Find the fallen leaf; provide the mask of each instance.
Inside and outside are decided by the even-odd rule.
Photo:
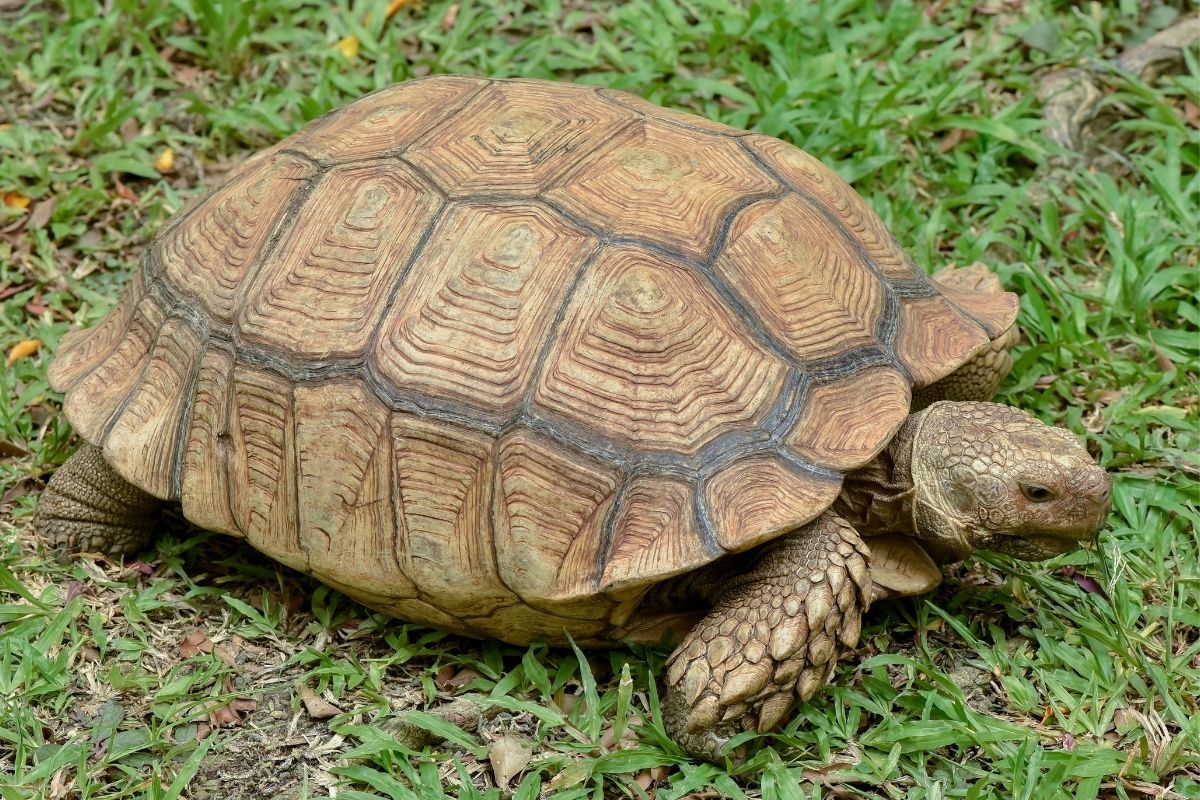
[[[174,168],[175,158],[175,154],[172,148],[168,147],[163,150],[156,159],[153,165],[156,170],[161,173],[166,173],[171,172]]]
[[[115,193],[121,198],[131,202],[136,202],[139,197],[114,174],[113,179],[115,186]]]
[[[25,304],[25,310],[32,316],[39,317],[49,312],[50,308],[40,301],[40,299],[34,299]]]
[[[185,658],[189,658],[200,653],[212,653],[214,649],[214,645],[204,631],[199,630],[195,630],[184,638],[180,644],[179,649],[180,655]]]
[[[36,229],[44,227],[50,220],[56,205],[56,198],[52,197],[36,203],[28,219],[27,226],[31,229]]]
[[[341,713],[341,709],[325,700],[315,693],[308,685],[301,681],[296,681],[295,686],[297,693],[310,717],[317,720],[326,719],[333,717]]]
[[[343,38],[335,45],[345,58],[350,59],[356,58],[359,52],[359,42],[357,38],[351,35]]]
[[[1194,128],[1200,128],[1200,106],[1190,100],[1185,99],[1183,103],[1183,115],[1186,122]]]
[[[17,192],[10,191],[3,195],[3,201],[4,205],[10,208],[25,209],[31,204],[31,198]]]
[[[403,7],[411,2],[411,0],[391,0],[387,6],[384,13],[385,19],[389,19],[398,11]]]
[[[29,450],[7,439],[0,439],[0,457],[23,458],[31,454]]]
[[[455,666],[451,664],[444,664],[438,669],[433,678],[434,685],[441,691],[449,691],[452,687],[450,682],[453,678],[457,670]]]
[[[140,122],[131,116],[120,125],[119,130],[123,140],[128,143],[134,140],[140,135],[141,129]]]
[[[32,493],[35,487],[36,483],[31,477],[24,476],[6,490],[0,498],[0,513],[8,510],[20,497],[28,495]]]
[[[552,778],[549,783],[550,789],[560,790],[569,788],[583,782],[591,774],[592,764],[586,761],[572,763]]]
[[[0,291],[0,300],[8,299],[10,297],[33,286],[33,282],[29,282],[7,287]]]
[[[502,789],[507,788],[511,781],[524,770],[531,759],[533,751],[526,740],[510,733],[505,733],[493,742],[489,748],[489,758],[495,779],[496,785]]]
[[[455,25],[458,18],[460,7],[459,3],[453,3],[448,8],[440,24],[443,32],[449,32]]]
[[[977,132],[958,128],[954,128],[945,136],[939,144],[938,149],[940,153],[946,153],[958,146],[962,142],[976,138]]]
[[[13,346],[9,352],[6,361],[6,366],[11,368],[17,360],[31,356],[35,354],[39,351],[43,344],[41,340],[36,338],[24,340]]]
[[[1082,573],[1076,572],[1071,576],[1077,585],[1087,593],[1097,594],[1103,597],[1107,598],[1107,594],[1101,585],[1094,579]]]
[[[213,652],[223,663],[232,668],[236,663],[236,657],[227,650],[224,645],[219,644],[214,647]]]

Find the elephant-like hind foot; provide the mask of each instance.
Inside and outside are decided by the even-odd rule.
[[[39,501],[34,523],[35,531],[61,553],[98,552],[114,557],[129,555],[143,549],[152,538],[159,514],[165,503],[121,478],[105,460],[100,448],[84,443],[51,478]]]

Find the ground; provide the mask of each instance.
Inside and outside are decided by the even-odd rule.
[[[563,0],[403,3],[296,0],[67,0],[55,4],[0,0],[0,343],[9,365],[0,375],[0,798],[540,798],[1200,798],[1200,483],[1197,382],[1200,375],[1200,62],[1194,45],[1159,74],[1130,75],[1112,59],[1180,19],[1181,8],[1135,0],[1080,5],[1029,0],[817,3],[641,0],[610,4]],[[380,85],[434,72],[572,79],[611,86],[791,141],[830,163],[868,199],[924,268],[985,261],[1022,297],[1023,345],[1001,398],[1078,433],[1116,480],[1114,512],[1097,548],[1033,565],[987,555],[952,569],[936,594],[873,608],[858,652],[841,663],[832,688],[805,704],[782,732],[754,739],[755,755],[741,768],[692,763],[663,735],[655,689],[665,652],[630,648],[589,654],[470,641],[380,617],[230,541],[172,524],[138,561],[54,560],[29,528],[39,488],[74,445],[44,373],[62,334],[103,316],[146,243],[182,203],[217,184],[230,165],[329,109]],[[1073,143],[1050,137],[1038,88],[1065,66],[1094,82],[1097,112]],[[459,699],[450,723],[425,713]]]

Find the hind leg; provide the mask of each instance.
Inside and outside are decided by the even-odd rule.
[[[104,459],[100,448],[84,443],[72,457],[54,474],[39,501],[34,523],[36,532],[50,542],[55,549],[67,552],[98,552],[113,556],[129,555],[145,547],[150,541],[163,501],[145,492],[121,478]]]

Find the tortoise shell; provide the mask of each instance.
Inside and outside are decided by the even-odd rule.
[[[119,303],[98,326],[64,338],[49,375],[75,428],[124,478],[160,498],[178,500],[191,523],[235,536],[383,611],[449,629],[521,642],[535,638],[601,640],[617,635],[648,586],[771,539],[818,516],[837,495],[843,475],[876,456],[908,415],[911,392],[949,374],[1013,321],[1012,295],[948,295],[913,265],[866,203],[820,162],[782,141],[731,128],[611,90],[537,81],[436,77],[396,85],[360,99],[244,162],[224,184],[177,217],[149,248]]]

